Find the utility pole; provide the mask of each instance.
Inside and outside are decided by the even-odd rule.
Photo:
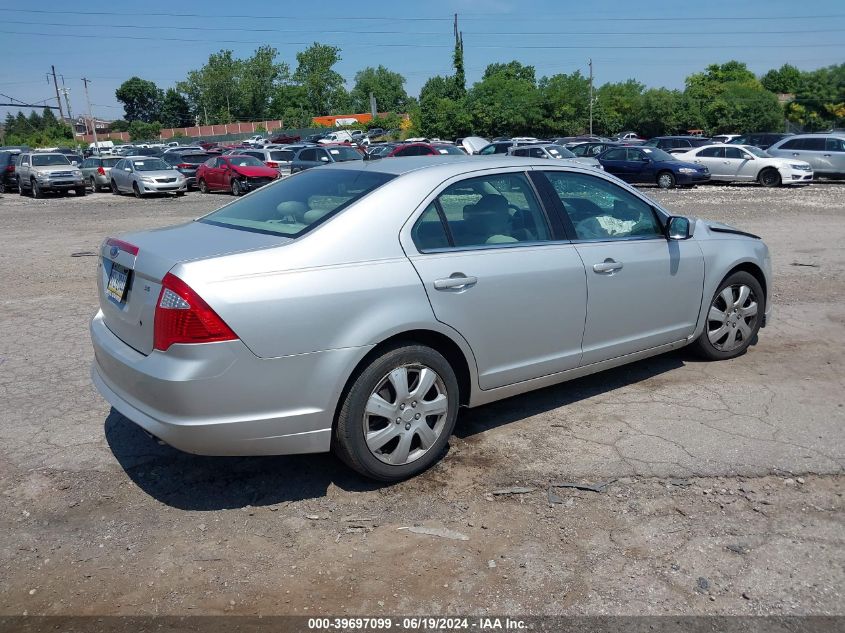
[[[593,94],[593,67],[592,60],[591,57],[588,63],[589,67],[589,133],[591,137],[593,134],[593,107],[594,103]]]
[[[52,74],[55,91],[61,119],[64,120],[64,114],[62,109],[62,105],[57,82],[55,67],[51,65]]]
[[[69,90],[65,86],[64,76],[61,74],[62,84],[62,88],[61,90],[64,96],[68,115],[68,119],[69,119],[71,123],[71,127],[74,127],[73,117],[69,100]]]
[[[99,144],[97,139],[96,126],[95,120],[93,119],[89,95],[88,90],[88,86],[89,80],[86,78],[82,78],[84,86],[86,101],[88,108],[89,119],[91,120],[92,131],[93,133],[95,153],[98,155],[100,154]]]

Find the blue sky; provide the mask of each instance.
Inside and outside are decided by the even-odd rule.
[[[596,84],[634,78],[650,86],[683,87],[684,77],[710,63],[739,59],[759,74],[788,62],[806,70],[845,61],[845,4],[840,0],[820,0],[807,4],[777,0],[710,0],[704,4],[674,0],[566,2],[562,0],[455,0],[342,2],[335,0],[304,2],[207,0],[195,3],[147,0],[141,4],[100,0],[72,3],[49,0],[3,0],[0,17],[0,102],[10,97],[35,103],[51,98],[55,106],[55,92],[45,76],[53,63],[69,88],[74,115],[86,110],[81,77],[89,77],[94,115],[105,118],[119,118],[124,113],[113,96],[117,85],[134,74],[167,88],[206,61],[209,54],[225,47],[244,57],[261,44],[276,46],[282,59],[295,68],[295,53],[316,40],[341,47],[342,62],[336,67],[351,88],[355,72],[365,66],[382,64],[406,76],[408,92],[414,95],[429,76],[451,72],[452,14],[457,12],[463,32],[468,83],[478,80],[489,62],[516,60],[536,66],[538,76],[580,70],[586,74],[588,58],[593,58]]]

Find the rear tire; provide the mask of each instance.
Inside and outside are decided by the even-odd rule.
[[[362,475],[376,480],[392,482],[409,478],[429,468],[442,457],[455,425],[460,401],[456,375],[449,363],[438,351],[422,345],[400,343],[387,349],[360,371],[346,394],[339,411],[333,441],[333,450],[342,461]]]
[[[676,184],[676,180],[674,174],[669,171],[663,171],[658,173],[656,182],[658,186],[662,189],[670,189],[674,188]]]
[[[782,180],[778,170],[771,168],[766,168],[761,171],[758,176],[758,180],[759,184],[765,187],[776,187],[782,185]]]
[[[95,178],[91,177],[89,181],[92,192],[93,193],[97,193],[98,189]]]
[[[765,310],[765,296],[760,284],[754,276],[744,271],[738,271],[724,279],[712,297],[706,318],[704,330],[692,345],[693,351],[707,360],[725,360],[734,358],[744,353],[758,333]]]

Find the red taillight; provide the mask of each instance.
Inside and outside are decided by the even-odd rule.
[[[9,172],[14,172],[15,170],[15,166],[12,164],[11,164],[6,167],[6,171]]]
[[[101,166],[97,168],[97,172],[101,175],[105,176],[106,174],[105,169]]]
[[[278,162],[268,161],[265,163],[267,167],[274,168],[278,168],[279,166]]]
[[[187,343],[203,343],[232,340],[237,340],[237,336],[203,299],[182,280],[171,273],[167,273],[162,282],[162,287],[156,307],[154,321],[154,348],[161,351],[167,351],[172,344]]]

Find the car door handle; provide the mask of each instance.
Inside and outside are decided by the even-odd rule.
[[[797,153],[793,153],[792,155],[795,157],[799,156],[801,154]]]
[[[823,154],[823,157],[831,157],[831,154]]]
[[[603,262],[594,264],[593,267],[594,272],[599,273],[604,273],[613,274],[614,272],[623,268],[623,263],[615,261],[611,259],[607,259]]]
[[[439,290],[462,289],[474,286],[477,282],[477,278],[473,276],[467,276],[462,273],[454,273],[449,278],[434,280],[434,288]]]

